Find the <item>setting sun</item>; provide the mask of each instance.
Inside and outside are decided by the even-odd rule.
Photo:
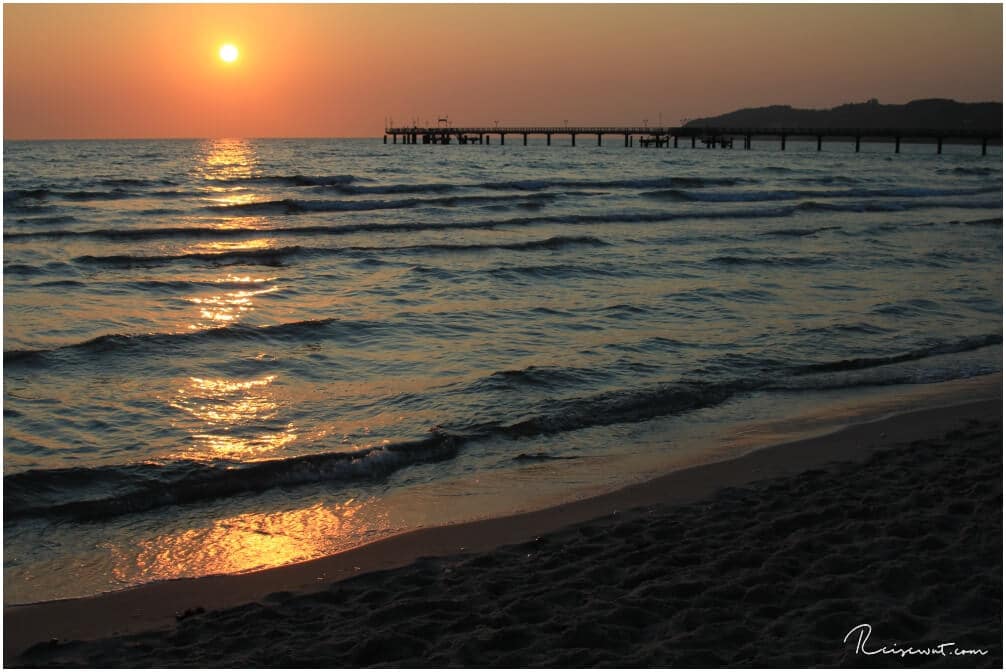
[[[232,44],[223,44],[219,50],[219,55],[222,60],[228,63],[236,61],[239,54],[237,47]]]

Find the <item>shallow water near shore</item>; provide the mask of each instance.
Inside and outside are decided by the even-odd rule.
[[[866,145],[860,155],[839,144],[818,155],[812,144],[744,151],[533,146],[386,146],[373,139],[7,143],[4,200],[4,585],[7,604],[91,594],[160,579],[249,570],[319,557],[407,529],[534,508],[608,489],[743,447],[737,427],[798,414],[835,417],[834,407],[872,395],[914,396],[927,387],[1002,372],[1002,158],[967,147],[904,146]]]

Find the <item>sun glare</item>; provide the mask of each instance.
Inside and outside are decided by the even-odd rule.
[[[219,56],[224,62],[231,63],[237,60],[239,53],[237,47],[232,44],[223,44],[219,50]]]

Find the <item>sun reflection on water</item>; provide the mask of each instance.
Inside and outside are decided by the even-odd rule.
[[[255,290],[238,290],[217,295],[188,297],[187,301],[200,306],[200,316],[205,320],[209,320],[210,324],[203,323],[189,324],[190,329],[197,330],[215,326],[223,326],[235,322],[241,315],[254,311],[253,297],[278,291],[279,287],[274,286]]]
[[[235,284],[256,284],[273,281],[277,279],[277,276],[267,277],[256,277],[249,275],[240,275],[228,274],[227,276],[213,280],[213,282],[220,284],[232,283]]]
[[[239,252],[270,249],[276,245],[276,240],[271,238],[257,238],[245,240],[211,241],[204,241],[185,246],[182,253],[189,254],[201,254],[216,253]]]
[[[342,503],[318,503],[294,510],[265,512],[250,512],[214,520],[206,526],[158,536],[141,541],[135,549],[113,548],[115,558],[114,577],[125,583],[176,578],[187,576],[242,572],[289,564],[329,553],[361,534],[361,522],[356,520],[364,506],[363,502],[350,499]]]
[[[262,378],[242,381],[237,380],[190,377],[185,386],[178,389],[169,406],[187,413],[189,420],[175,422],[190,432],[191,444],[179,450],[174,458],[203,461],[227,460],[234,461],[253,461],[274,457],[277,452],[299,437],[293,422],[277,423],[281,408],[273,383],[277,379],[274,374]]]
[[[204,142],[201,148],[198,165],[196,171],[199,177],[205,180],[223,182],[251,178],[258,165],[258,157],[253,145],[246,139],[214,139]]]
[[[251,142],[241,139],[218,139],[205,142],[201,149],[198,163],[194,171],[197,181],[202,181],[201,188],[209,205],[216,206],[233,206],[249,204],[262,200],[263,196],[254,190],[255,183],[252,178],[256,177],[259,166],[259,159],[254,146]],[[243,213],[237,216],[228,217],[214,228],[252,227],[265,226],[267,223],[262,217]]]

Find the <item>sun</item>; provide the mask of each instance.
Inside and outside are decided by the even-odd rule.
[[[237,47],[229,43],[221,46],[219,50],[219,56],[224,62],[231,63],[237,60],[239,53]]]

